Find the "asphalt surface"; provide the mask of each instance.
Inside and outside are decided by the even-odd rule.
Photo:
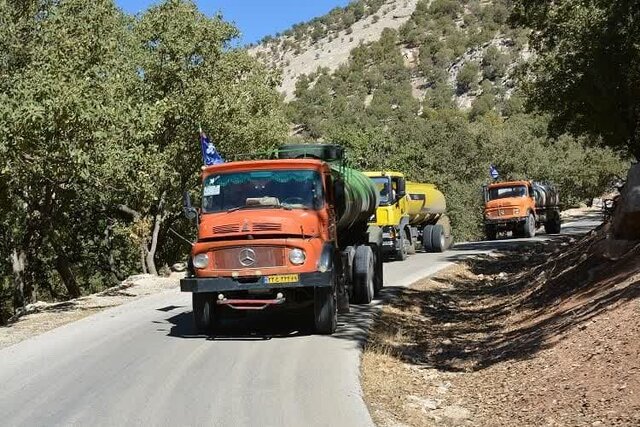
[[[231,324],[222,336],[212,337],[194,334],[191,324],[190,295],[175,290],[152,296],[105,311],[43,334],[0,351],[0,426],[41,426],[45,425],[114,426],[144,425],[163,426],[371,426],[372,422],[362,397],[359,381],[359,357],[368,327],[380,301],[368,306],[352,306],[351,313],[341,316],[339,331],[332,337],[315,336],[297,326],[300,319],[277,316],[259,315],[238,324]],[[392,262],[385,265],[385,296],[468,256],[520,244],[522,240],[499,240],[491,242],[465,243],[443,254],[417,253],[404,262]],[[600,219],[595,215],[563,225],[563,233],[585,233],[599,224]]]

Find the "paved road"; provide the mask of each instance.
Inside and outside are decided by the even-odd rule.
[[[0,426],[74,425],[89,426],[161,425],[174,426],[370,426],[372,422],[362,398],[358,377],[360,348],[375,307],[354,306],[351,313],[341,317],[339,332],[331,337],[314,336],[289,328],[290,322],[267,330],[264,316],[255,318],[249,324],[259,333],[238,332],[219,338],[194,335],[191,327],[190,295],[169,291],[108,310],[49,332],[0,351]],[[469,255],[519,244],[517,240],[461,244],[445,254],[417,254],[404,261],[385,264],[385,284],[388,294]],[[594,217],[564,225],[564,233],[584,233],[600,222]]]

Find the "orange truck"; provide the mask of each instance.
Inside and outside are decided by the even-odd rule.
[[[486,238],[493,241],[499,232],[511,231],[514,237],[534,237],[538,228],[543,225],[547,234],[560,234],[561,226],[559,195],[555,185],[523,180],[521,181],[497,182],[484,186],[483,190],[484,196],[484,223]]]
[[[189,195],[185,193],[185,215],[198,221],[198,238],[192,249],[187,276],[181,282],[181,291],[192,293],[194,324],[200,332],[213,332],[227,312],[288,308],[309,310],[317,333],[330,334],[336,330],[338,312],[349,311],[349,302],[369,303],[383,284],[382,249],[382,229],[368,224],[378,205],[378,192],[370,179],[359,172],[345,166],[342,147],[330,144],[283,145],[272,159],[231,162],[205,167],[202,173],[202,208],[193,208]]]

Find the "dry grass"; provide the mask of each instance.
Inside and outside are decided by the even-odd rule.
[[[640,425],[640,345],[635,338],[640,330],[640,305],[636,299],[640,294],[640,247],[605,240],[606,229],[577,241],[568,237],[546,243],[538,243],[490,256],[481,256],[451,268],[407,290],[383,310],[363,355],[362,370],[364,392],[374,418],[379,425],[429,426],[434,425],[530,426],[547,425]]]

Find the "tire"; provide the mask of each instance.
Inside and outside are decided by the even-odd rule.
[[[446,238],[444,228],[441,224],[434,224],[432,231],[431,242],[432,250],[435,252],[444,252],[446,248]]]
[[[358,304],[369,304],[373,298],[375,293],[374,284],[374,277],[375,269],[373,252],[370,246],[362,245],[356,248],[356,252],[354,266],[354,302]]]
[[[430,252],[433,250],[432,245],[432,237],[433,225],[426,225],[423,229],[422,236],[422,240],[423,248],[426,252]]]
[[[326,335],[334,333],[337,327],[337,295],[335,285],[333,282],[331,287],[316,287],[314,290],[314,324],[316,333]]]
[[[530,213],[525,221],[523,233],[525,238],[531,238],[535,237],[536,233],[536,227],[535,218],[534,218],[533,214]]]
[[[545,232],[548,234],[559,234],[561,231],[561,221],[560,217],[558,213],[554,213],[549,221],[545,223],[544,228],[545,226]]]
[[[195,329],[199,333],[207,334],[213,332],[216,319],[217,306],[212,294],[204,293],[193,293],[192,297],[193,317]]]
[[[380,246],[376,245],[372,245],[371,247],[374,254],[375,271],[374,280],[374,295],[377,295],[384,285],[383,265],[383,261],[382,250]]]
[[[486,225],[485,230],[486,239],[490,241],[495,240],[496,240],[497,236],[497,228],[493,226],[487,226]]]
[[[347,266],[348,265],[352,267],[355,256],[355,247],[353,246],[348,246],[344,249],[343,253],[346,255],[347,260],[345,261]],[[345,273],[347,282],[352,284],[353,280],[353,270],[349,268],[343,273]]]
[[[403,231],[401,231],[397,234],[399,235],[397,242],[396,240],[397,245],[397,249],[395,249],[394,253],[394,257],[396,260],[403,261],[408,257],[408,248],[406,242],[405,235]]]
[[[411,232],[409,229],[405,229],[404,233],[405,239],[405,243],[407,250],[407,255],[411,255],[416,253],[416,244],[413,240],[411,236]],[[410,242],[407,245],[406,242]]]

